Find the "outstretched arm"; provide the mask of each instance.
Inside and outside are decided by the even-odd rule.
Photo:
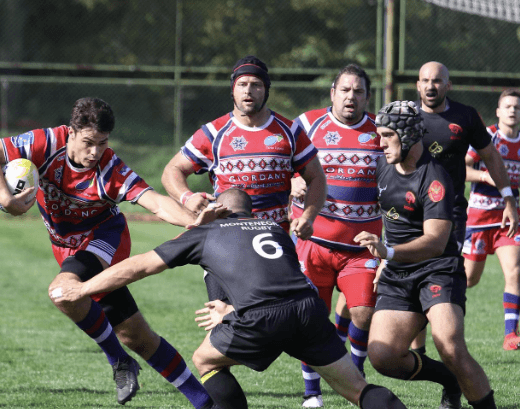
[[[161,272],[169,268],[154,250],[145,253],[133,256],[118,263],[108,268],[88,281],[82,283],[71,279],[70,283],[64,284],[63,283],[58,286],[49,288],[49,296],[53,299],[60,299],[71,302],[78,300],[86,296],[115,290],[133,282]]]

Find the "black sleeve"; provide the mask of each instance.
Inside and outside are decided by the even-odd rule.
[[[154,250],[170,269],[171,268],[188,264],[199,264],[201,259],[206,235],[205,231],[206,230],[200,227],[195,229],[187,231],[181,234],[174,239],[170,240],[155,248]]]
[[[426,176],[422,185],[421,193],[424,211],[423,220],[434,219],[452,220],[453,216],[454,200],[454,193],[453,184],[451,178],[445,170],[438,164],[430,163]]]
[[[470,109],[472,125],[470,145],[475,149],[478,150],[482,149],[488,146],[491,142],[491,138],[480,116],[474,107],[469,107]]]

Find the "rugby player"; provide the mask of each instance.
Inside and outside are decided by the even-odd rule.
[[[83,298],[92,293],[111,290],[167,269],[188,264],[199,264],[215,278],[229,296],[231,306],[218,300],[207,303],[207,309],[199,310],[203,315],[210,311],[206,327],[211,330],[193,356],[193,361],[201,376],[203,384],[220,409],[247,409],[247,401],[243,391],[228,367],[241,364],[257,371],[263,371],[283,352],[308,363],[339,393],[348,400],[364,409],[379,408],[405,408],[402,402],[390,391],[384,387],[367,384],[353,363],[329,318],[329,312],[324,302],[319,298],[314,286],[301,272],[294,244],[289,236],[275,221],[252,218],[252,200],[243,190],[231,189],[220,194],[217,201],[234,212],[230,217],[188,231],[147,253],[135,256],[112,267],[85,283],[74,281],[63,283],[59,289],[59,296],[71,301]]]
[[[476,150],[471,147],[466,156],[467,175],[466,180],[472,182],[469,200],[466,239],[463,250],[468,287],[473,287],[479,282],[485,266],[487,255],[496,253],[502,267],[505,280],[505,286],[503,294],[503,302],[505,326],[503,350],[520,350],[520,338],[517,334],[520,308],[520,236],[505,225],[502,216],[505,205],[504,200]],[[515,200],[518,201],[518,172],[520,168],[519,154],[520,150],[520,91],[513,89],[506,89],[500,95],[496,112],[499,122],[487,128],[493,143],[505,162]]]
[[[464,337],[464,322],[466,279],[462,257],[452,230],[453,207],[455,198],[452,180],[444,168],[430,155],[421,142],[425,131],[420,112],[415,103],[408,101],[395,101],[382,108],[376,117],[376,124],[384,154],[377,166],[377,181],[385,234],[385,244],[374,233],[362,232],[355,239],[359,244],[368,248],[373,255],[387,260],[378,280],[376,304],[369,335],[368,354],[373,367],[383,375],[406,380],[426,380],[436,382],[443,386],[440,409],[461,409],[461,391],[474,408],[496,408],[492,391],[484,371],[468,352]],[[428,321],[431,326],[432,336],[443,363],[437,361],[409,349],[410,343],[424,327]]]
[[[85,281],[130,255],[131,242],[127,223],[117,204],[125,201],[140,205],[169,223],[182,226],[200,223],[195,214],[168,197],[158,194],[120,159],[108,145],[110,136],[115,124],[115,117],[111,107],[105,101],[95,98],[80,98],[73,107],[69,126],[33,130],[20,135],[2,139],[0,146],[0,165],[18,158],[30,159],[38,168],[40,179],[36,200],[44,223],[48,230],[53,253],[61,269],[51,284],[51,288],[66,280]],[[191,372],[177,350],[149,327],[127,287],[125,287],[110,293],[94,294],[76,302],[63,302],[59,299],[51,298],[57,308],[70,318],[84,333],[93,339],[104,352],[113,370],[118,402],[124,404],[132,399],[139,388],[137,378],[140,368],[139,363],[125,351],[119,341],[138,354],[151,366],[184,394],[196,409],[212,408],[211,399]],[[0,171],[0,204],[13,215],[23,214],[34,202],[25,203],[27,193],[11,196]]]
[[[344,296],[339,298],[336,307],[335,321],[339,337],[350,339],[352,361],[363,374],[367,352],[368,332],[375,302],[373,283],[379,262],[368,250],[354,242],[353,238],[363,230],[380,235],[382,223],[377,200],[377,189],[375,172],[378,158],[382,155],[374,122],[375,116],[365,111],[370,98],[370,80],[365,71],[355,64],[350,64],[341,69],[336,76],[330,91],[331,106],[303,113],[294,121],[303,128],[318,151],[319,159],[327,179],[328,193],[326,201],[314,223],[314,232],[309,240],[297,240],[296,248],[300,262],[304,267],[304,272],[318,288],[321,297],[330,309],[333,292],[336,285]],[[323,407],[319,376],[306,364],[302,363],[305,391],[303,407]],[[300,177],[293,179],[292,204],[292,214],[298,218],[304,211],[305,181]],[[349,314],[343,314],[344,300]]]

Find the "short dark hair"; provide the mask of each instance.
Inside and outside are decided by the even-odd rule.
[[[356,64],[349,64],[341,69],[336,76],[332,85],[332,88],[336,89],[337,84],[341,76],[345,74],[351,75],[355,75],[365,80],[367,91],[367,95],[370,95],[371,81],[366,71]]]
[[[223,204],[226,207],[234,212],[243,212],[251,214],[253,205],[252,200],[248,193],[241,190],[237,188],[229,188],[223,192],[219,195],[216,201]]]
[[[507,88],[509,89],[506,89],[501,93],[499,97],[497,106],[500,106],[500,103],[503,98],[509,96],[520,98],[520,91],[517,89],[511,88]]]
[[[76,131],[86,128],[92,128],[101,133],[110,133],[114,129],[115,123],[115,117],[112,109],[109,104],[98,98],[86,97],[77,100],[73,106],[70,122],[70,126]]]

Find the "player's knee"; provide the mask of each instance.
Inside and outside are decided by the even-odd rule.
[[[475,286],[479,283],[480,279],[480,276],[468,276],[467,279],[467,287],[470,288]]]
[[[200,347],[193,353],[192,357],[192,361],[199,374],[202,375],[208,372],[205,368],[205,361],[200,351]]]
[[[380,373],[388,376],[393,373],[395,368],[400,366],[405,355],[409,351],[401,351],[386,344],[379,342],[371,342],[368,346],[368,356],[373,368]]]

